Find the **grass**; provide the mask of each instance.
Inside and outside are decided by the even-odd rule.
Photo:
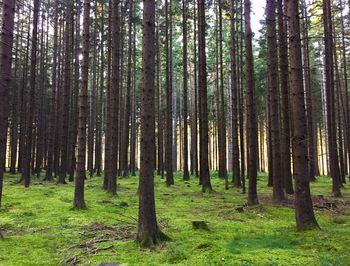
[[[326,201],[337,201],[337,210],[315,209],[317,218],[322,229],[303,233],[296,233],[294,211],[289,205],[277,206],[271,202],[271,189],[266,187],[267,179],[265,175],[259,175],[259,194],[261,205],[254,207],[245,207],[242,213],[235,209],[245,204],[247,195],[242,195],[238,189],[223,190],[224,182],[213,173],[212,184],[216,192],[209,194],[202,194],[197,180],[193,177],[188,183],[181,180],[181,173],[176,173],[175,186],[168,188],[160,177],[155,177],[157,214],[159,223],[162,229],[173,240],[151,250],[142,250],[134,241],[136,231],[138,203],[137,189],[138,181],[136,177],[118,179],[118,194],[114,196],[107,194],[101,189],[102,179],[97,177],[89,178],[86,185],[86,196],[87,210],[77,211],[72,209],[74,184],[60,185],[34,180],[29,190],[17,183],[19,176],[5,176],[3,207],[0,211],[0,229],[5,236],[0,242],[0,265],[97,265],[103,262],[118,262],[124,265],[304,265],[350,265],[349,247],[350,243],[350,206],[344,203],[350,203],[350,190],[347,184],[343,190],[343,199],[337,200],[331,197],[331,180],[325,177],[319,177],[312,185],[313,195],[323,195]],[[192,229],[192,221],[207,221],[210,231]]]

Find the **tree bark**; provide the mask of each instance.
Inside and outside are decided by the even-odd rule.
[[[290,48],[289,46],[290,55],[291,75],[291,95],[293,132],[293,172],[295,180],[295,202],[296,222],[298,231],[303,231],[309,229],[318,227],[318,225],[314,215],[312,201],[310,193],[310,182],[308,174],[308,164],[307,160],[308,156],[306,143],[307,129],[305,103],[303,84],[302,62],[299,15],[299,6],[298,1],[290,0],[286,0],[287,8]]]
[[[9,107],[8,103],[9,101],[9,90],[11,82],[11,72],[12,54],[13,38],[14,24],[15,4],[15,0],[4,0],[2,3],[2,19],[1,24],[0,47],[0,115],[0,207],[1,209],[2,198],[3,182],[3,178],[5,166],[6,156],[7,132],[8,123]]]
[[[207,91],[207,87],[206,52],[205,47],[206,43],[205,38],[205,0],[198,0],[198,66],[199,70],[198,77],[199,101],[200,109],[200,179],[202,187],[202,192],[212,192],[209,169],[208,160],[208,152],[209,138],[208,134],[209,130],[208,123],[208,112]]]
[[[246,66],[247,90],[247,126],[246,130],[247,134],[248,154],[248,175],[249,179],[248,202],[249,205],[254,205],[258,204],[257,187],[257,150],[258,142],[257,125],[256,118],[255,95],[254,66],[252,40],[251,22],[250,16],[251,8],[251,4],[250,0],[244,0],[245,29],[245,40],[246,50],[245,54],[246,58]]]
[[[281,163],[280,126],[280,122],[279,107],[280,103],[278,71],[278,57],[276,56],[277,52],[276,23],[276,0],[267,0],[266,14],[267,34],[268,64],[268,73],[270,97],[271,125],[273,161],[273,198],[275,202],[280,202],[284,199],[283,182],[281,168]]]
[[[74,208],[81,209],[86,208],[84,197],[84,184],[86,176],[86,140],[87,136],[86,132],[88,111],[89,108],[88,103],[88,85],[89,63],[90,31],[90,0],[84,0],[83,27],[83,39],[82,54],[83,58],[81,68],[82,77],[81,80],[79,94],[79,115],[78,138],[78,144],[77,167],[77,176],[75,182]]]
[[[139,199],[138,226],[137,241],[144,247],[150,247],[168,238],[160,231],[157,223],[154,194],[154,163],[155,159],[152,151],[155,146],[155,101],[154,97],[155,93],[154,89],[155,67],[155,0],[143,0],[143,38],[142,40],[143,58],[142,62],[143,66],[143,79],[141,99],[141,164],[139,184]]]

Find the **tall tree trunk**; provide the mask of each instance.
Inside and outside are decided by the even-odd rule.
[[[333,47],[332,18],[331,6],[329,0],[324,0],[323,3],[324,24],[325,46],[325,71],[326,81],[325,85],[326,95],[326,109],[327,117],[328,139],[328,145],[330,165],[330,174],[333,180],[332,189],[333,195],[337,197],[341,196],[340,186],[341,186],[340,178],[340,174],[338,153],[336,135],[335,97],[334,82],[334,68]]]
[[[56,0],[55,3],[54,27],[54,31],[53,42],[54,40],[53,49],[53,55],[52,78],[52,86],[50,102],[49,124],[48,137],[48,149],[47,160],[46,175],[45,180],[49,181],[53,180],[53,165],[54,153],[55,137],[54,139],[55,133],[55,126],[57,122],[55,118],[56,118],[56,105],[57,83],[57,66],[58,44],[58,0]]]
[[[280,73],[281,97],[282,101],[281,116],[282,117],[281,121],[282,125],[281,126],[282,130],[281,135],[281,150],[282,172],[284,183],[284,189],[287,194],[293,194],[294,192],[291,173],[291,165],[290,142],[290,114],[289,91],[289,75],[288,52],[287,27],[287,22],[285,16],[286,7],[283,3],[284,0],[278,0],[278,11],[279,45],[279,52],[280,62],[279,60]]]
[[[246,130],[247,134],[248,152],[248,175],[249,179],[248,202],[249,205],[254,205],[258,204],[257,187],[257,148],[258,144],[257,123],[256,118],[255,95],[254,65],[253,54],[252,40],[251,21],[250,16],[251,8],[251,4],[250,0],[244,0],[245,26],[245,34],[246,56],[246,67],[247,89],[247,126]]]
[[[61,107],[62,122],[61,144],[60,142],[61,148],[60,161],[59,178],[58,183],[62,184],[66,184],[66,177],[68,166],[68,147],[69,125],[69,113],[70,103],[71,81],[72,53],[72,41],[71,37],[72,29],[72,8],[71,3],[67,3],[66,10],[66,24],[64,37],[65,39],[65,48],[64,71],[64,81],[62,97],[63,97]]]
[[[230,27],[231,41],[230,53],[231,59],[231,87],[232,109],[232,151],[233,149],[232,158],[232,167],[233,173],[232,180],[236,188],[241,185],[240,171],[239,154],[239,147],[238,124],[238,91],[239,89],[237,85],[238,84],[237,79],[237,65],[236,60],[237,56],[236,41],[235,18],[236,10],[236,0],[231,0],[231,23]]]
[[[157,223],[155,206],[154,191],[154,163],[155,159],[152,151],[155,146],[155,101],[154,97],[155,93],[154,89],[155,67],[155,0],[143,0],[143,7],[143,58],[142,62],[143,66],[143,79],[141,99],[141,164],[139,184],[139,204],[137,241],[144,247],[149,247],[167,238],[160,230]]]
[[[188,70],[187,66],[188,62],[187,55],[188,57],[187,47],[188,43],[187,42],[187,23],[188,9],[187,5],[186,0],[183,0],[183,56],[183,99],[182,103],[183,107],[183,121],[184,119],[183,128],[183,180],[189,180],[188,157],[188,119],[187,121],[188,113],[188,99],[187,101],[188,95]]]
[[[281,163],[280,126],[280,122],[279,107],[280,103],[278,71],[278,57],[276,56],[277,52],[276,23],[276,0],[267,0],[267,4],[266,11],[267,15],[266,19],[267,27],[267,36],[268,58],[268,70],[269,88],[271,100],[270,102],[271,120],[272,147],[273,157],[273,198],[275,202],[280,202],[284,199],[283,182],[281,168]]]
[[[173,87],[172,80],[172,74],[171,70],[172,70],[171,64],[172,62],[171,58],[172,54],[171,51],[172,47],[170,45],[171,34],[169,33],[171,25],[169,15],[172,12],[171,7],[171,0],[169,5],[169,0],[165,0],[166,32],[165,48],[166,56],[166,93],[167,97],[166,126],[166,156],[165,160],[166,166],[166,183],[168,187],[174,184],[173,171],[173,148],[172,144],[173,140],[173,133],[172,114],[173,110],[172,101],[173,92],[172,85]]]
[[[313,117],[312,91],[311,76],[310,60],[309,51],[309,37],[308,31],[309,23],[307,14],[307,9],[306,5],[305,0],[303,0],[302,4],[303,14],[304,19],[302,20],[303,36],[303,43],[302,50],[304,70],[304,78],[305,88],[306,102],[307,124],[308,128],[307,133],[308,161],[308,171],[310,180],[315,180],[315,147]]]
[[[219,66],[216,66],[220,69],[219,71],[220,76],[219,99],[219,105],[218,110],[220,123],[219,126],[219,130],[218,134],[219,138],[219,176],[225,178],[225,188],[228,189],[227,162],[227,151],[226,144],[227,146],[226,135],[226,115],[224,85],[224,81],[223,48],[223,21],[222,15],[223,1],[219,0],[218,4],[219,6],[219,62]]]
[[[37,45],[38,25],[39,9],[40,5],[39,0],[34,0],[33,19],[32,38],[31,59],[30,82],[30,88],[28,104],[27,113],[27,118],[25,138],[25,144],[23,160],[23,164],[22,177],[25,187],[29,187],[30,183],[31,171],[31,165],[33,141],[33,132],[34,110],[35,94],[37,58],[36,56],[37,52]]]
[[[81,80],[79,94],[79,115],[78,138],[78,144],[77,167],[77,176],[75,182],[74,207],[78,209],[86,208],[84,197],[84,183],[86,176],[86,171],[85,167],[86,159],[86,133],[88,110],[88,80],[89,62],[90,24],[90,0],[84,0],[83,28],[83,39],[82,54],[83,58],[81,68],[82,77]]]
[[[1,24],[0,47],[0,69],[1,67],[0,76],[0,207],[1,209],[2,198],[3,182],[3,178],[5,166],[6,156],[7,132],[8,123],[9,107],[8,103],[9,101],[9,90],[11,82],[11,72],[12,54],[13,38],[14,24],[15,4],[15,0],[4,0],[2,3],[2,17]]]
[[[306,142],[307,130],[306,117],[305,102],[303,84],[302,61],[299,16],[298,1],[290,0],[286,0],[287,8],[290,47],[289,48],[290,54],[291,76],[291,100],[292,106],[293,138],[293,172],[295,180],[295,205],[297,229],[300,231],[306,230],[312,228],[318,227],[317,222],[314,215],[312,201],[310,193],[310,182],[308,174],[308,164],[307,160],[308,156]]]
[[[200,116],[200,179],[202,187],[202,192],[212,191],[210,179],[209,167],[208,162],[208,152],[209,138],[208,134],[209,130],[208,123],[208,110],[207,91],[207,87],[206,52],[205,48],[206,44],[205,37],[205,0],[198,0],[198,68],[199,66],[198,81],[199,94]]]

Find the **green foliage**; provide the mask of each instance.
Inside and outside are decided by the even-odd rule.
[[[182,182],[182,173],[175,173],[175,186],[168,188],[160,177],[155,177],[156,203],[159,226],[172,240],[151,249],[143,249],[135,242],[137,227],[138,197],[137,192],[138,181],[136,177],[119,179],[118,195],[114,196],[106,193],[101,189],[102,179],[95,177],[87,180],[86,189],[86,202],[89,209],[81,211],[72,210],[74,184],[60,185],[35,181],[28,190],[15,182],[19,177],[5,176],[4,197],[4,207],[0,212],[0,230],[5,239],[0,239],[0,265],[68,265],[75,261],[77,265],[97,265],[103,262],[118,262],[124,265],[302,265],[350,265],[350,257],[348,253],[350,227],[349,206],[338,205],[342,208],[340,214],[323,210],[316,210],[316,215],[322,230],[299,233],[295,230],[294,209],[287,207],[274,206],[271,199],[271,188],[266,187],[267,179],[266,175],[259,175],[258,188],[261,205],[254,207],[244,207],[244,212],[237,212],[236,207],[245,205],[247,195],[243,195],[239,189],[224,190],[224,181],[212,172],[212,183],[215,193],[203,194],[196,178],[192,177],[189,182]],[[312,185],[313,194],[331,198],[331,180],[326,177],[319,177]],[[192,221],[205,221],[210,225],[210,231],[192,229]],[[343,191],[345,201],[350,201],[350,191],[347,186]],[[106,240],[100,243],[95,240]]]

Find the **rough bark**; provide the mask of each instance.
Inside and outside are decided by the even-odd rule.
[[[246,50],[245,54],[246,60],[246,68],[247,90],[247,129],[246,127],[248,150],[248,175],[249,179],[248,202],[249,205],[254,205],[258,204],[257,187],[257,149],[258,143],[257,124],[256,117],[255,94],[254,65],[253,54],[252,40],[251,21],[250,16],[251,8],[251,4],[250,0],[244,0],[245,31],[245,40]]]
[[[83,34],[82,38],[83,40],[82,51],[83,61],[82,59],[81,70],[82,76],[80,84],[79,93],[79,115],[78,138],[78,143],[77,166],[77,175],[75,181],[74,208],[81,209],[86,207],[84,196],[84,184],[86,176],[86,140],[87,136],[86,131],[87,126],[88,108],[89,110],[88,101],[88,85],[89,63],[90,31],[90,0],[84,0],[83,27]]]
[[[155,147],[155,101],[154,97],[155,93],[154,85],[155,69],[155,0],[143,0],[143,37],[142,41],[143,57],[142,63],[143,67],[143,79],[141,99],[141,162],[139,185],[139,199],[138,226],[137,241],[144,247],[150,247],[168,238],[160,231],[157,223],[154,194],[154,154],[150,150]]]
[[[0,47],[0,115],[0,207],[1,209],[2,198],[3,182],[3,178],[5,166],[6,154],[7,132],[8,123],[9,107],[8,103],[9,101],[9,91],[11,80],[12,47],[13,45],[14,18],[15,10],[15,0],[4,0],[2,3],[2,19],[1,24]]]
[[[308,156],[306,143],[307,129],[306,119],[305,100],[303,85],[302,61],[299,16],[298,1],[290,0],[286,0],[288,17],[289,39],[290,45],[289,49],[290,53],[290,62],[291,70],[290,74],[291,84],[291,93],[293,133],[293,171],[295,182],[295,209],[297,230],[302,231],[317,227],[318,225],[314,215],[312,201],[310,193],[310,181],[308,175],[308,164],[307,160]]]
[[[200,180],[202,187],[202,192],[211,192],[212,190],[210,179],[209,167],[208,162],[208,152],[209,138],[208,134],[209,130],[208,123],[208,112],[207,89],[207,85],[206,54],[205,47],[206,43],[205,38],[205,0],[198,0],[198,72],[198,80],[199,98],[200,112],[199,110],[200,118],[199,126],[200,130]]]

